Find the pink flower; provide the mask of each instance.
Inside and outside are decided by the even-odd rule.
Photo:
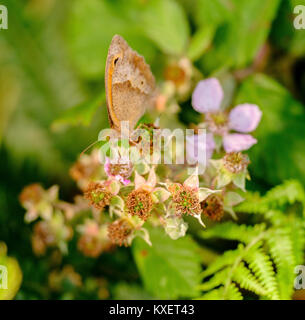
[[[203,164],[206,164],[208,160],[212,157],[214,149],[215,149],[215,144],[213,136],[213,134],[209,133],[206,134],[206,139],[200,135],[187,136],[186,139],[186,146],[187,158],[188,162]],[[206,157],[206,159],[200,157],[200,153]]]
[[[104,166],[105,173],[106,173],[108,177],[113,178],[120,182],[124,185],[128,185],[130,183],[130,179],[127,179],[131,176],[133,169],[132,163],[128,160],[121,158],[120,159],[119,163],[115,164],[112,164],[109,158],[107,156]]]
[[[206,115],[206,123],[209,131],[215,134],[223,137],[223,146],[226,152],[237,152],[249,149],[252,146],[257,143],[257,140],[247,133],[254,131],[257,127],[262,117],[262,113],[258,106],[253,104],[241,104],[236,106],[228,113],[220,108],[223,97],[223,91],[219,82],[216,78],[210,78],[205,80],[200,81],[194,91],[192,97],[192,105],[195,110]],[[236,131],[240,133],[230,133],[230,131]]]

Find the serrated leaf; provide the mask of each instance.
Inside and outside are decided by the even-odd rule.
[[[157,297],[162,298],[194,297],[198,295],[197,288],[200,282],[200,257],[197,251],[197,246],[189,236],[177,240],[173,240],[168,237],[162,229],[156,228],[150,228],[149,230],[152,246],[148,246],[143,240],[139,239],[134,240],[132,248],[133,254],[143,282],[145,287],[149,292]]]

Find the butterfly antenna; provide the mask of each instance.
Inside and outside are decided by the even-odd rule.
[[[101,140],[96,140],[96,141],[92,143],[81,152],[80,157],[93,146]]]

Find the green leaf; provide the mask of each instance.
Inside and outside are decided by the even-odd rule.
[[[215,28],[212,26],[207,26],[209,27],[204,27],[200,29],[195,33],[191,39],[187,54],[190,60],[195,61],[200,58],[207,49],[208,49],[212,42],[215,31]]]
[[[241,288],[251,291],[255,292],[257,294],[262,296],[266,296],[268,294],[267,293],[266,289],[262,286],[258,280],[245,265],[244,263],[240,263],[236,269],[233,275],[233,280],[237,282]]]
[[[232,7],[232,0],[197,0],[197,6],[194,6],[194,12],[193,12],[196,21],[199,26],[217,26],[227,21],[231,14],[234,8],[234,4]]]
[[[219,224],[217,224],[213,227],[203,231],[198,235],[204,239],[209,239],[214,237],[228,240],[238,240],[246,244],[250,242],[255,237],[259,235],[265,228],[264,224],[252,226],[242,225],[238,225],[230,221]]]
[[[63,127],[80,125],[88,126],[91,122],[95,113],[100,106],[104,103],[105,98],[105,94],[104,92],[88,101],[82,103],[65,111],[60,117],[53,122],[52,127],[55,130]]]
[[[114,288],[114,293],[113,291],[114,299],[117,300],[150,300],[154,299],[154,297],[147,293],[144,289],[139,286],[135,284],[130,284],[123,282],[119,282]]]
[[[287,1],[282,1],[279,12],[278,16],[275,21],[271,33],[271,37],[273,44],[277,45],[280,49],[284,50],[289,53],[295,57],[299,57],[305,54],[305,33],[303,30],[299,30],[295,29],[293,22],[294,17],[297,17],[293,13],[294,8],[298,5],[305,5],[305,0],[285,0]]]
[[[254,59],[267,38],[271,24],[276,14],[279,2],[279,0],[270,1],[252,0],[231,0],[233,1],[221,3],[221,7],[228,8],[223,12],[230,12],[225,17],[224,21],[219,27],[216,33],[212,49],[203,56],[201,63],[204,69],[209,72],[222,67],[243,68],[250,64]],[[217,22],[222,20],[219,18],[211,18]],[[220,1],[217,2],[219,6]]]
[[[181,55],[186,48],[189,37],[190,28],[189,27],[188,21],[182,7],[176,2],[172,0],[151,0],[145,8],[142,18],[144,31],[149,38],[156,43],[159,48],[166,53],[176,55]]]
[[[287,90],[275,81],[264,75],[258,74],[249,78],[242,84],[236,100],[236,104],[245,102],[257,104],[261,109],[263,113],[262,120],[258,128],[255,132],[255,136],[258,140],[258,144],[250,149],[251,167],[256,178],[266,181],[271,184],[276,184],[280,183],[284,180],[298,177],[302,183],[305,183],[305,163],[303,160],[305,157],[304,140],[305,132],[305,117],[304,106],[293,98]]]
[[[200,257],[197,246],[189,236],[176,240],[171,240],[162,229],[156,228],[149,229],[152,246],[147,245],[142,239],[135,239],[133,246],[133,254],[143,282],[147,290],[156,297],[163,298],[194,297],[198,295],[197,288],[200,282]]]
[[[290,238],[290,234],[291,230],[286,231],[282,230],[277,230],[273,232],[272,236],[268,237],[267,242],[270,247],[270,252],[273,259],[276,265],[277,271],[276,276],[279,288],[280,298],[286,300],[291,298],[293,291],[294,281],[295,277],[294,270],[296,263],[295,258],[293,252],[293,244]]]
[[[253,248],[245,257],[246,262],[248,263],[249,267],[259,280],[266,290],[267,296],[271,299],[275,299],[275,300],[279,299],[279,294],[276,281],[276,275],[269,255],[264,252],[262,248],[258,249]]]
[[[132,48],[144,55],[149,62],[155,54],[156,50],[152,44],[143,33],[143,27],[141,24],[141,10],[144,5],[140,6],[137,0],[128,1],[121,0],[113,1],[89,0],[91,1],[74,0],[68,17],[67,28],[67,41],[75,64],[81,74],[87,78],[97,79],[102,77],[104,73],[106,60],[109,46],[112,38],[115,34],[119,34],[124,37]]]

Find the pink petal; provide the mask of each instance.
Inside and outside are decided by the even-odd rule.
[[[211,133],[207,133],[206,136],[206,141],[203,139],[205,138],[200,135],[188,136],[186,138],[186,147],[187,159],[189,163],[194,164],[197,162],[203,164],[204,164],[212,157],[214,149],[215,149],[215,144],[213,136]],[[205,155],[206,159],[203,159]],[[205,141],[206,143],[203,142]]]
[[[195,110],[200,113],[215,112],[219,110],[223,97],[223,91],[221,86],[219,82],[216,78],[208,78],[208,79],[200,81],[197,85],[192,95],[192,105]]]
[[[186,187],[190,187],[189,188],[198,190],[199,188],[199,180],[198,173],[196,172],[194,173],[184,181],[183,185]]]
[[[241,104],[232,109],[229,115],[229,125],[230,129],[236,130],[236,131],[244,133],[251,132],[256,129],[260,121],[262,116],[262,112],[257,105],[251,104]]]
[[[240,134],[229,134],[223,137],[223,144],[224,148],[227,153],[233,152],[237,152],[249,149],[252,146],[257,143],[257,140],[250,135]]]
[[[157,183],[157,179],[155,171],[154,167],[153,169],[152,167],[149,173],[148,180],[147,178],[147,183],[150,187],[154,188],[155,187]]]
[[[109,177],[111,176],[110,171],[110,160],[107,156],[106,159],[104,166],[104,170],[108,177]]]
[[[145,186],[146,182],[145,178],[138,174],[136,170],[135,173],[135,177],[134,181],[135,185],[135,189],[138,189],[141,188],[144,184]]]

